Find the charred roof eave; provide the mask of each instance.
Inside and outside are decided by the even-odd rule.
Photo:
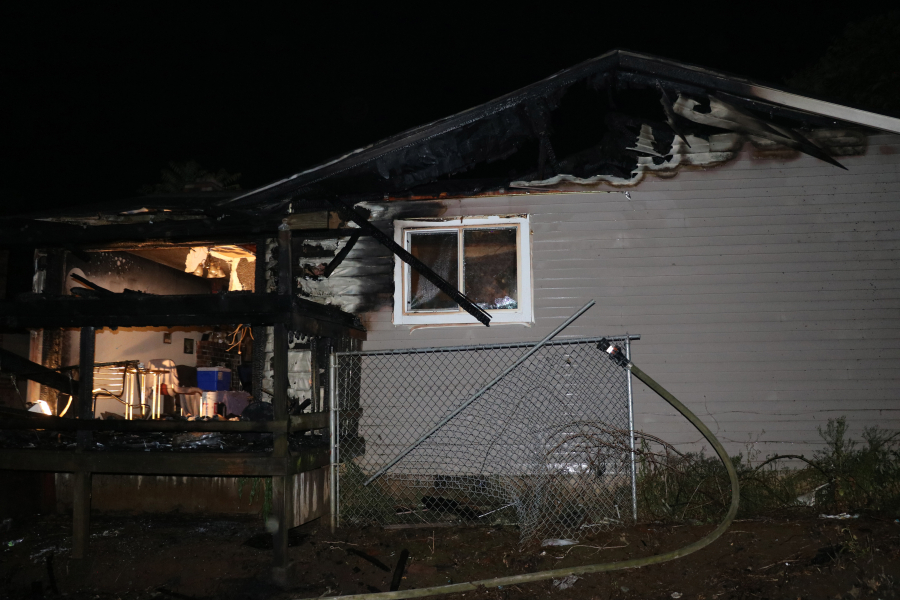
[[[830,126],[851,126],[900,133],[900,119],[863,110],[792,92],[759,82],[679,62],[621,50],[616,50],[555,74],[541,81],[476,107],[396,135],[222,203],[223,207],[248,207],[275,199],[292,197],[301,200],[334,193],[373,192],[396,195],[466,169],[479,160],[492,160],[478,155],[484,150],[467,144],[465,129],[493,120],[515,121],[517,112],[535,102],[551,100],[576,82],[589,81],[600,87],[619,78],[679,91],[719,95],[733,104],[807,125]],[[457,161],[445,160],[443,165],[424,165],[417,180],[411,176],[400,182],[402,190],[386,174],[386,164],[407,166],[411,158],[427,161],[435,144],[459,145]],[[497,155],[515,151],[516,136],[526,128],[514,123],[492,140]],[[447,141],[455,131],[462,133],[460,139]],[[340,180],[347,184],[344,189],[333,189]]]

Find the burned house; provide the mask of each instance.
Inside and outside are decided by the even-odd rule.
[[[2,223],[6,263],[6,297],[1,308],[5,345],[19,343],[19,351],[3,351],[3,371],[33,382],[24,393],[30,401],[45,400],[53,416],[25,418],[10,399],[3,424],[21,432],[33,428],[77,432],[60,448],[0,449],[0,468],[72,473],[77,531],[84,535],[92,473],[273,477],[282,548],[285,527],[323,513],[328,463],[329,357],[333,352],[525,343],[542,338],[589,299],[598,302],[565,335],[640,334],[632,349],[637,361],[706,419],[733,453],[750,446],[763,454],[809,452],[818,442],[817,425],[844,414],[853,426],[897,426],[897,213],[893,206],[900,188],[900,120],[664,59],[616,50],[478,107],[411,130],[247,193],[140,198],[111,205],[11,218]],[[184,367],[220,367],[184,353],[188,339],[244,374],[249,398],[273,405],[271,421],[98,419],[124,403],[90,382],[114,362],[152,373],[164,358]],[[96,447],[101,432],[164,432],[274,435],[270,443],[141,453]],[[690,429],[640,387],[634,387],[635,426],[679,445],[697,442]],[[157,414],[202,413],[185,384]]]

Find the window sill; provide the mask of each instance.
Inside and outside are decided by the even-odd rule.
[[[485,329],[484,325],[478,322],[471,323],[443,323],[421,324],[395,324],[395,327],[404,327],[408,328],[411,335],[415,330],[428,329],[454,327],[471,327],[476,326]],[[520,322],[511,321],[505,322],[492,322],[490,327],[516,325],[526,327],[532,327],[535,323],[522,321]]]

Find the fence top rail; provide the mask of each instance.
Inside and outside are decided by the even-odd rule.
[[[530,347],[534,346],[535,342],[513,342],[507,343],[455,346],[397,349],[374,350],[366,351],[343,351],[334,353],[335,357],[350,356],[394,355],[426,353],[464,351],[499,349]],[[626,334],[622,335],[589,337],[576,337],[550,341],[544,346],[552,346],[588,343],[596,343],[605,338],[610,341],[634,341],[642,339],[640,334]]]

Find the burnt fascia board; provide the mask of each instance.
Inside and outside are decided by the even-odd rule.
[[[58,372],[26,359],[4,349],[0,349],[0,372],[13,373],[16,377],[30,380],[71,395],[78,395],[78,382]]]
[[[729,74],[714,71],[698,66],[627,51],[619,51],[620,68],[624,70],[632,70],[636,72],[691,84],[703,88],[781,106],[847,123],[864,126],[891,133],[900,134],[900,118],[891,115],[876,113],[857,107],[836,103],[826,99],[799,93],[768,84]]]
[[[28,294],[11,301],[0,302],[0,331],[16,331],[22,328],[31,329],[85,327],[132,327],[251,324],[259,325],[290,322],[292,311],[291,297],[274,294],[256,294],[249,292],[230,292],[217,294],[163,296],[140,294],[118,294],[112,297],[94,298],[80,298],[72,296],[52,296],[41,294]]]

